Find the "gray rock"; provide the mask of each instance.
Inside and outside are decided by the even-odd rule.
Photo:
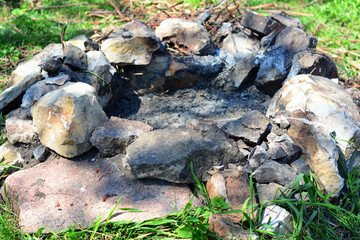
[[[230,136],[233,137],[242,139],[246,143],[252,146],[254,146],[261,143],[269,132],[269,119],[265,115],[258,111],[254,110],[245,114],[243,117],[237,120],[231,121],[225,124],[221,129]]]
[[[93,71],[97,66],[110,65],[110,63],[106,57],[103,52],[99,51],[90,51],[86,53],[88,61],[88,70]]]
[[[303,158],[299,158],[299,159],[291,163],[291,167],[298,173],[300,174],[303,173],[309,176],[310,176],[310,167],[308,163],[306,163],[306,162]]]
[[[39,63],[48,58],[52,56],[58,56],[63,54],[62,48],[61,44],[50,44],[44,48],[41,52],[37,54],[33,57],[26,61],[22,63],[13,71],[7,84],[8,88],[15,85],[28,75],[32,75],[36,73],[40,73],[41,72],[41,68],[39,65]]]
[[[197,125],[189,125],[180,127],[173,129],[164,129],[156,130],[140,135],[126,150],[127,154],[124,160],[130,167],[135,176],[139,178],[156,178],[165,180],[170,182],[185,183],[190,183],[194,182],[190,169],[189,159],[193,161],[195,174],[202,181],[203,175],[214,166],[225,165],[231,162],[239,162],[243,160],[243,157],[232,140],[226,138],[225,134],[215,126],[204,124]]]
[[[257,182],[256,187],[258,196],[261,204],[265,204],[266,202],[275,200],[277,198],[282,196],[281,192],[284,192],[286,195],[289,191],[290,190],[285,191],[286,189],[287,188],[276,183],[262,184],[258,184]]]
[[[304,31],[298,28],[291,27],[287,27],[281,31],[276,37],[275,41],[275,45],[281,47],[288,49],[288,50],[296,52],[301,51],[307,49],[315,49],[317,44],[317,40],[315,37],[311,36]]]
[[[123,153],[127,146],[131,144],[138,136],[144,133],[152,130],[151,126],[138,121],[133,121],[119,118],[115,117],[111,117],[109,121],[100,125],[96,127],[90,139],[91,143],[105,156],[113,156],[117,154]]]
[[[276,205],[272,205],[265,208],[262,213],[260,223],[262,225],[269,225],[274,228],[270,228],[265,226],[261,226],[260,229],[263,230],[270,231],[274,233],[281,234],[287,236],[286,238],[291,236],[294,230],[293,222],[291,214],[286,210]]]
[[[149,65],[145,66],[130,66],[124,67],[125,76],[130,80],[129,89],[135,90],[141,94],[151,92],[164,92],[168,90],[173,90],[191,87],[199,83],[207,81],[213,77],[215,77],[217,73],[221,71],[223,67],[223,62],[218,58],[211,56],[154,56]]]
[[[252,176],[256,179],[257,183],[263,184],[267,184],[272,182],[275,183],[279,184],[286,187],[290,184],[292,184],[296,179],[298,174],[294,173],[294,172],[290,166],[283,164],[270,160],[268,160],[253,172]]]
[[[42,79],[42,75],[39,73],[32,73],[28,75],[27,75],[19,82],[17,84],[6,89],[0,94],[0,111],[1,111],[6,107],[14,109],[18,106],[11,105],[13,106],[7,106],[10,104],[23,94],[30,86],[39,81]]]
[[[229,33],[225,39],[223,40],[221,50],[227,52],[231,54],[237,59],[241,59],[246,57],[250,55],[255,55],[255,54],[259,49],[259,42],[252,36],[243,32],[238,32],[240,33]]]
[[[83,70],[86,70],[88,66],[88,62],[86,53],[79,48],[71,44],[67,44],[66,49],[65,55],[65,59],[64,64],[68,65],[71,68]]]
[[[54,157],[39,165],[27,170],[14,173],[6,179],[7,195],[9,203],[13,203],[17,210],[17,217],[21,231],[29,233],[34,233],[44,226],[44,233],[63,230],[75,225],[85,229],[94,223],[100,215],[102,222],[106,220],[112,210],[114,211],[109,221],[141,221],[149,219],[163,217],[170,213],[176,212],[183,209],[193,195],[186,185],[170,184],[162,181],[150,180],[138,180],[121,166],[121,159],[100,159],[96,161],[91,161],[89,156],[73,161],[63,158]],[[126,208],[138,209],[142,212],[127,211]],[[192,204],[199,205],[199,201],[194,197]],[[1,197],[4,198],[4,188],[2,188]],[[119,198],[121,199],[117,205]]]
[[[223,41],[227,36],[235,31],[235,26],[233,24],[225,22],[224,23],[223,21],[222,26],[217,32],[214,38],[214,41],[217,45],[222,46],[222,43]]]
[[[5,124],[6,132],[6,136],[9,142],[12,144],[20,143],[31,144],[35,145],[39,143],[39,140],[36,133],[33,130],[32,125],[32,121],[30,120],[22,119],[15,117],[10,118],[6,119]]]
[[[47,72],[49,76],[56,76],[60,70],[64,61],[64,56],[53,56],[49,58],[48,58],[38,64],[41,65],[41,69]]]
[[[40,145],[34,149],[33,154],[36,160],[40,161],[38,162],[43,162],[47,159],[50,154],[50,153],[47,147],[43,146],[44,145]]]
[[[273,19],[277,21],[283,25],[287,27],[291,27],[298,28],[304,30],[305,30],[305,28],[302,23],[298,18],[294,18],[284,15],[278,14],[274,14],[270,16]]]
[[[40,100],[41,97],[47,93],[55,90],[59,88],[59,86],[55,85],[48,85],[47,83],[47,79],[45,79],[34,84],[29,88],[26,91],[22,99],[22,102],[21,107],[24,108],[31,108],[36,102]]]
[[[249,161],[249,165],[254,169],[258,168],[258,167],[266,161],[270,159],[270,157],[265,148],[261,146],[256,146],[250,153],[248,157]]]
[[[70,80],[70,76],[62,73],[57,76],[49,78],[47,78],[43,81],[47,82],[45,83],[49,85],[54,85],[61,86],[65,84],[66,82]]]
[[[103,34],[111,29],[110,28],[115,30],[103,41],[101,46],[101,50],[106,56],[110,63],[114,64],[125,65],[145,65],[149,64],[153,53],[155,51],[160,47],[158,38],[155,35],[154,31],[144,23],[134,20],[124,25],[120,26],[103,29]]]
[[[200,16],[196,18],[195,22],[199,24],[204,25],[211,17],[211,16],[210,12],[207,11],[201,15]]]
[[[309,74],[318,76],[322,76],[328,78],[337,78],[339,77],[337,68],[335,63],[330,57],[323,53],[317,52],[307,51],[303,51],[296,54],[293,59],[291,68],[287,79],[291,79],[293,77],[297,75],[304,74]]]
[[[241,25],[245,27],[246,28],[248,28],[256,33],[261,37],[269,34],[275,30],[279,30],[281,28],[281,24],[274,20],[269,17],[266,17],[250,11],[246,11],[241,21]]]
[[[273,133],[270,133],[267,137],[267,138],[269,142],[268,147],[269,145],[268,153],[271,159],[277,161],[281,161],[285,163],[290,164],[301,156],[302,151],[300,147],[294,144],[290,137],[286,134],[279,136]]]
[[[287,48],[283,47],[276,47],[271,50],[265,55],[259,59],[260,66],[255,81],[255,86],[260,90],[272,96],[282,87],[282,83],[286,78],[291,68],[292,60],[294,56],[294,52],[293,52]]]
[[[157,28],[155,32],[157,37],[162,41],[167,41],[173,44],[187,47],[193,54],[200,55],[209,55],[214,54],[215,48],[210,35],[207,31],[204,26],[195,22],[185,19],[171,18],[163,21],[161,23]]]
[[[89,150],[92,146],[89,140],[93,131],[97,125],[107,120],[106,115],[100,106],[94,88],[87,84],[83,83],[72,83],[67,84],[60,88],[45,95],[32,107],[31,112],[33,119],[33,125],[34,129],[39,135],[41,143],[45,146],[53,150],[63,156],[70,157],[74,157],[82,154]]]
[[[226,62],[235,65],[233,66],[234,70],[232,72],[231,77],[233,80],[233,84],[235,88],[237,88],[244,84],[254,76],[251,75],[254,75],[253,71],[258,67],[254,60],[256,60],[255,56],[259,48],[259,43],[254,37],[243,32],[237,33],[229,33],[222,43],[221,51],[225,51],[225,54],[231,54],[233,60],[229,61],[229,56],[227,56],[227,60]]]

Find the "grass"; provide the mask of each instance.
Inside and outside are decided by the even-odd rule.
[[[360,231],[360,205],[359,196],[360,184],[358,168],[349,173],[344,167],[345,187],[344,192],[336,202],[332,201],[320,191],[315,176],[300,175],[289,192],[284,190],[279,198],[264,204],[257,204],[251,201],[256,194],[251,178],[250,181],[251,195],[243,209],[227,212],[228,204],[221,199],[210,201],[203,184],[195,178],[198,191],[205,197],[207,204],[200,207],[192,207],[190,203],[181,211],[161,218],[139,222],[108,222],[109,216],[103,216],[86,229],[77,229],[73,227],[59,233],[43,234],[41,228],[37,233],[29,235],[21,232],[17,226],[16,217],[11,208],[11,203],[7,202],[0,205],[0,239],[161,239],[170,238],[217,239],[218,237],[209,231],[208,218],[213,213],[242,213],[245,218],[242,226],[261,239],[269,239],[271,235],[277,239],[358,239]],[[40,6],[32,6],[31,1],[10,1],[0,0],[0,87],[0,91],[5,88],[7,79],[18,63],[26,60],[50,43],[60,42],[60,33],[64,25],[67,24],[66,40],[81,34],[91,35],[94,30],[112,24],[122,24],[128,19],[143,19],[156,26],[155,20],[168,17],[163,11],[172,16],[193,17],[193,12],[216,1],[185,0],[184,4],[171,8],[177,2],[173,1],[115,1],[124,16],[113,14],[91,14],[90,11],[115,11],[108,1],[92,0],[93,5],[75,5],[61,8],[35,9],[41,7],[71,4],[83,4],[83,0],[64,1],[52,0],[42,0]],[[360,63],[360,10],[360,0],[325,0],[321,1],[299,0],[280,1],[264,0],[248,0],[249,7],[275,3],[272,7],[257,9],[261,14],[270,15],[273,11],[283,10],[299,18],[304,24],[308,32],[313,34],[319,39],[318,50],[326,53],[336,60],[342,77],[346,80],[356,82],[360,81],[359,70],[355,66]],[[274,235],[270,230],[259,230],[259,219],[252,215],[274,203],[287,209],[293,216],[294,231],[287,236]],[[0,145],[6,141],[1,129]],[[247,1],[236,1],[242,7],[247,6]],[[5,121],[0,113],[0,123]],[[246,214],[246,208],[252,209],[250,213]],[[229,11],[224,8],[224,16]],[[235,5],[229,5],[229,10]],[[234,11],[235,18],[238,11]],[[295,194],[301,198],[294,198]]]

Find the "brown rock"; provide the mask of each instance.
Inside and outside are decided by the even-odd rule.
[[[232,209],[238,209],[242,210],[244,204],[247,199],[251,197],[250,187],[248,178],[242,176],[238,178],[227,177],[226,180],[226,187],[229,203]],[[251,199],[250,199],[247,205],[248,208],[251,204]],[[249,207],[246,211],[248,213],[252,211]],[[257,202],[256,201],[254,197],[253,199],[253,203]]]
[[[8,177],[5,183],[7,187],[7,197],[18,214],[18,223],[23,232],[36,232],[40,227],[45,227],[45,232],[62,230],[74,225],[86,228],[92,224],[100,215],[105,222],[111,210],[115,208],[117,201],[121,198],[118,206],[109,221],[138,221],[165,216],[171,212],[181,210],[188,202],[193,195],[187,186],[170,184],[161,181],[149,180],[139,181],[121,167],[121,159],[90,161],[87,156],[82,160],[72,161],[67,159],[54,157],[33,168],[15,173]],[[141,210],[144,212],[129,212],[118,208],[131,208]],[[1,197],[5,197],[3,189]],[[199,203],[194,198],[193,203]]]
[[[213,200],[217,195],[220,199],[221,198],[225,199],[226,202],[228,202],[228,199],[226,191],[226,182],[225,178],[220,172],[216,172],[207,182],[206,185],[206,189],[208,193],[210,199]]]
[[[90,139],[91,143],[97,148],[98,148],[100,152],[106,156],[113,156],[122,153],[130,143],[131,143],[140,135],[153,129],[151,126],[138,121],[134,121],[115,117],[111,117],[109,121],[100,125],[96,127]]]
[[[250,231],[248,230],[243,229],[238,223],[242,220],[238,218],[233,214],[224,214],[222,215],[218,214],[216,215],[211,215],[209,218],[208,223],[210,224],[210,228],[209,229],[214,232],[219,236],[225,239],[235,239],[240,240],[257,239],[257,235],[254,233],[250,233]]]
[[[289,136],[291,137],[295,144],[301,147],[303,151],[303,159],[309,164],[312,171],[313,171],[325,192],[328,193],[333,192],[332,197],[337,196],[344,185],[344,179],[340,176],[337,163],[339,156],[339,149],[334,140],[327,136],[325,136],[320,132],[325,131],[321,125],[313,126],[306,115],[300,110],[293,112],[290,116],[289,121],[291,126],[288,131]]]

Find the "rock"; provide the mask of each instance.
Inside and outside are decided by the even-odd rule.
[[[310,167],[308,163],[306,163],[306,162],[303,158],[299,158],[299,159],[291,163],[291,167],[299,174],[303,173],[309,176],[310,176]]]
[[[55,85],[48,85],[46,81],[48,80],[43,80],[38,82],[37,82],[27,89],[22,99],[21,107],[24,108],[31,108],[36,102],[40,100],[41,97],[47,93],[55,90],[59,88],[59,86]]]
[[[94,88],[84,83],[67,84],[60,88],[45,95],[32,107],[31,112],[33,119],[33,125],[34,129],[39,135],[41,143],[45,146],[53,150],[62,156],[73,157],[83,154],[91,148],[91,144],[89,140],[93,131],[97,125],[107,120],[106,115],[101,108],[97,99]]]
[[[238,32],[240,33],[229,33],[225,39],[224,39],[222,44],[221,51],[225,51],[231,54],[237,59],[241,59],[246,57],[250,55],[253,56],[259,49],[259,43],[254,37],[243,32]]]
[[[97,66],[110,65],[110,63],[106,57],[103,52],[99,51],[90,51],[86,53],[88,61],[88,70],[93,71]]]
[[[256,60],[254,56],[250,56],[237,61],[237,63],[234,67],[234,71],[232,72],[231,77],[233,80],[233,86],[236,88],[242,87],[245,84],[255,79],[258,68],[257,64],[255,62]]]
[[[41,69],[47,72],[49,76],[56,76],[60,70],[64,61],[65,56],[52,56],[39,63],[39,64],[41,67]]]
[[[265,162],[270,159],[270,157],[268,153],[264,147],[260,146],[256,146],[250,153],[248,158],[250,166],[254,169],[258,168],[259,166]]]
[[[360,90],[356,88],[352,88],[354,87],[351,88],[347,88],[346,90],[351,96],[353,100],[353,101],[356,105],[359,112],[360,112]]]
[[[18,222],[22,232],[33,233],[37,232],[39,228],[44,227],[43,233],[47,233],[51,230],[57,232],[74,225],[85,229],[95,222],[100,215],[105,222],[111,211],[115,210],[109,221],[140,221],[165,216],[170,213],[183,209],[192,196],[190,189],[183,185],[176,185],[154,180],[138,180],[121,167],[120,159],[90,161],[88,157],[74,161],[62,158],[52,157],[45,162],[33,168],[13,174],[6,179],[7,194],[10,202],[18,215]],[[128,208],[141,210],[143,212],[137,212],[122,210]],[[192,204],[200,204],[195,197]],[[115,205],[120,197],[119,206]],[[4,192],[2,188],[2,197],[4,198]]]
[[[359,113],[356,106],[353,102],[351,97],[342,87],[328,79],[319,76],[299,75],[287,81],[278,93],[272,99],[267,112],[267,116],[272,117],[279,111],[284,110],[291,112],[299,109],[307,114],[311,119],[312,123],[303,122],[310,127],[320,125],[324,131],[322,135],[330,138],[330,133],[335,132],[336,137],[347,141],[338,141],[338,143],[347,160],[351,157],[354,150],[351,143],[345,142],[348,141],[359,142]]]
[[[3,173],[6,171],[7,175],[8,174],[12,173],[21,169],[23,170],[26,169],[31,168],[38,164],[40,162],[34,158],[32,153],[33,149],[27,145],[17,145],[17,147],[16,147],[8,142],[5,142],[4,144],[0,146],[0,162],[1,160],[0,172]]]
[[[152,29],[146,25],[146,24],[136,20],[134,20],[124,25],[116,27],[110,27],[115,30],[103,41],[101,46],[101,50],[105,55],[110,63],[114,64],[125,65],[145,65],[149,64],[152,56],[152,53],[158,49],[159,49],[159,41],[155,35]],[[103,33],[107,32],[108,28],[103,29]]]
[[[64,64],[68,65],[71,69],[79,70],[78,69],[82,70],[86,70],[88,66],[88,62],[86,53],[79,48],[70,44],[69,43],[66,47],[65,58]]]
[[[109,121],[98,126],[94,130],[90,139],[91,143],[98,149],[99,149],[100,153],[106,156],[113,156],[117,154],[123,153],[127,146],[131,144],[138,136],[153,129],[151,126],[138,121],[133,121],[119,118],[115,117],[111,117]]]
[[[22,107],[18,108],[12,111],[6,115],[7,120],[9,118],[15,117],[16,118],[27,120],[31,120],[31,115],[29,109],[21,108]]]
[[[80,35],[74,38],[73,38],[66,42],[66,44],[70,44],[80,49],[85,52],[92,51],[96,50],[95,51],[99,50],[99,45],[91,39],[89,38],[84,35]]]
[[[4,111],[5,107],[9,110],[12,110],[18,107],[14,103],[30,86],[39,81],[42,79],[42,75],[39,73],[33,73],[28,75],[27,75],[19,82],[15,85],[12,86],[4,90],[0,95],[0,111]]]
[[[288,234],[289,237],[292,234],[294,229],[292,217],[290,213],[286,210],[276,205],[272,205],[265,208],[262,213],[261,220],[261,225],[267,224],[274,228],[275,229],[268,228],[264,226],[261,226],[260,229],[284,235]]]
[[[219,236],[223,239],[235,239],[239,240],[258,239],[257,234],[241,227],[238,219],[231,214],[215,214],[217,215],[212,214],[209,218],[208,222],[210,225],[209,230],[216,233]]]
[[[126,149],[127,153],[125,160],[137,178],[156,178],[177,183],[190,183],[194,182],[190,169],[189,159],[193,162],[195,175],[202,181],[203,175],[214,166],[225,165],[231,162],[239,162],[243,159],[233,140],[227,139],[224,133],[219,129],[213,125],[201,124],[183,126],[172,129],[171,128],[156,130],[142,134]]]
[[[42,145],[40,145],[34,149],[33,154],[36,160],[38,160],[40,162],[44,162],[48,157],[50,153],[48,150],[48,148]]]
[[[129,88],[142,94],[152,92],[164,92],[168,90],[173,90],[191,87],[203,81],[206,82],[223,69],[223,62],[218,58],[211,56],[154,56],[149,65],[145,66],[130,66],[124,67],[125,75],[129,80],[130,78]]]
[[[222,46],[222,43],[223,41],[227,36],[235,31],[235,26],[232,24],[227,22],[223,22],[222,25],[222,26],[217,32],[214,38],[214,41],[217,45]]]
[[[288,185],[293,183],[297,177],[297,174],[293,171],[291,167],[271,160],[268,160],[259,167],[253,172],[252,176],[256,179],[257,183],[263,184],[267,184],[273,182],[273,183],[277,183],[283,186],[287,187]]]
[[[247,113],[242,117],[236,120],[226,123],[221,129],[230,136],[233,137],[242,139],[246,143],[252,146],[259,144],[264,140],[269,131],[269,121],[267,117],[263,114],[256,110]]]
[[[214,54],[215,48],[210,35],[207,31],[204,26],[195,22],[185,19],[172,18],[164,20],[160,23],[155,32],[157,37],[162,41],[167,41],[171,43],[179,46],[183,46],[189,49],[193,54],[198,55],[210,55]]]
[[[269,142],[268,147],[269,145],[268,153],[271,159],[277,161],[281,161],[285,163],[289,164],[301,157],[302,150],[300,147],[294,144],[290,137],[286,134],[279,136],[273,133],[270,133],[267,137],[267,138]]]
[[[301,51],[307,49],[315,49],[317,44],[317,39],[314,37],[309,35],[304,31],[298,28],[291,27],[287,27],[281,31],[277,36],[275,40],[275,44],[276,46],[285,48],[291,51],[296,52]]]
[[[325,54],[318,52],[307,51],[303,51],[296,54],[293,59],[291,68],[287,79],[291,79],[293,77],[297,75],[304,74],[309,74],[318,76],[322,76],[328,78],[337,78],[339,77],[337,68],[335,62],[329,57]]]
[[[76,82],[82,82],[94,87],[98,96],[99,102],[102,107],[105,108],[114,95],[117,95],[121,85],[121,81],[118,74],[114,68],[110,65],[101,65],[96,67],[92,72],[87,70],[82,72],[72,72],[72,79]]]
[[[44,80],[47,85],[54,85],[61,86],[65,84],[66,82],[70,80],[70,76],[66,74],[65,74],[62,73],[57,76],[49,78],[47,78]]]
[[[44,48],[41,52],[37,54],[33,57],[26,61],[22,63],[13,71],[7,84],[8,88],[15,85],[28,75],[32,75],[36,73],[40,73],[41,72],[41,68],[38,64],[42,61],[52,56],[58,56],[63,54],[61,44],[50,44]]]
[[[207,11],[205,13],[196,18],[195,22],[202,25],[206,25],[204,24],[211,18],[211,14]]]
[[[277,31],[281,28],[281,24],[274,20],[269,17],[266,17],[250,11],[246,11],[241,21],[241,25],[253,31],[261,37],[269,34],[275,30],[276,31]]]
[[[250,186],[249,179],[244,177],[245,176],[241,176],[237,178],[229,177],[226,178],[226,191],[229,203],[232,209],[237,209],[242,210],[245,202],[248,198],[251,198]],[[248,214],[251,212],[251,208],[248,208],[251,206],[251,202],[255,203],[256,202],[255,197],[254,197],[252,201],[251,200],[248,202],[246,211]],[[240,213],[236,215],[238,215],[243,219],[244,219],[243,215],[244,214]]]
[[[283,47],[276,47],[271,50],[259,60],[260,65],[255,82],[255,86],[260,90],[272,96],[282,87],[282,83],[286,78],[291,66],[294,53],[287,48]]]
[[[226,54],[231,54],[233,58],[234,70],[231,75],[234,82],[233,84],[235,88],[238,88],[249,80],[253,78],[254,72],[257,68],[257,64],[255,62],[255,56],[259,48],[259,43],[255,40],[253,36],[247,34],[242,32],[237,33],[229,33],[223,41],[222,45],[221,50],[226,52]]]
[[[286,194],[290,191],[285,191],[286,189],[286,187],[280,185],[275,183],[270,183],[268,184],[256,184],[257,192],[260,202],[260,204],[264,204],[270,201],[272,201],[276,199],[277,198],[282,196],[281,192],[283,192]]]
[[[274,14],[270,16],[273,19],[277,21],[283,25],[287,27],[291,27],[298,28],[302,30],[305,30],[305,28],[302,23],[298,18],[294,18],[284,15],[278,14]]]
[[[220,172],[216,172],[207,182],[206,185],[206,189],[210,199],[213,200],[217,195],[220,199],[222,198],[227,202],[229,202],[227,195],[226,183],[226,179],[225,178]]]
[[[1,160],[0,173],[4,173],[6,169],[8,174],[18,170],[22,167],[24,163],[24,159],[22,157],[20,152],[18,152],[16,148],[8,142],[5,142],[4,144],[0,146],[0,162]]]
[[[32,121],[30,120],[22,119],[15,117],[10,118],[6,119],[5,124],[6,132],[6,136],[8,140],[11,144],[20,143],[32,144],[35,145],[39,143],[39,140],[36,134],[33,130],[32,125]]]
[[[339,173],[338,168],[338,163],[340,150],[334,139],[331,138],[327,128],[332,126],[325,125],[317,120],[311,118],[313,113],[309,112],[306,114],[300,110],[296,110],[290,114],[289,118],[290,126],[288,133],[296,145],[300,146],[303,151],[303,159],[309,164],[312,171],[315,175],[320,184],[320,186],[327,194],[332,192],[332,197],[338,196],[344,185],[344,180]],[[325,110],[330,106],[326,106],[325,102],[321,102],[321,109]],[[299,91],[297,96],[301,95]],[[331,95],[330,91],[327,95]],[[338,122],[339,126],[342,122]],[[325,111],[321,114],[327,113]],[[319,102],[315,103],[319,105]],[[333,107],[332,110],[336,110]],[[334,102],[331,103],[333,106]]]

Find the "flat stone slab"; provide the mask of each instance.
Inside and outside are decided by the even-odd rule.
[[[18,214],[18,220],[21,230],[25,232],[36,232],[40,227],[45,227],[45,232],[62,230],[74,225],[85,228],[92,224],[99,216],[103,217],[101,221],[105,222],[110,212],[115,206],[121,196],[120,203],[110,219],[112,221],[133,221],[150,219],[164,216],[172,212],[181,210],[189,201],[193,195],[186,185],[176,185],[157,180],[138,180],[132,175],[121,167],[121,158],[90,160],[91,156],[79,161],[73,161],[63,158],[52,156],[45,162],[30,169],[16,172],[7,178],[5,182],[7,189],[7,196]],[[119,208],[131,208],[142,210],[142,212],[132,212],[120,210]],[[4,198],[4,189],[0,193]],[[198,204],[197,198],[192,203]]]

